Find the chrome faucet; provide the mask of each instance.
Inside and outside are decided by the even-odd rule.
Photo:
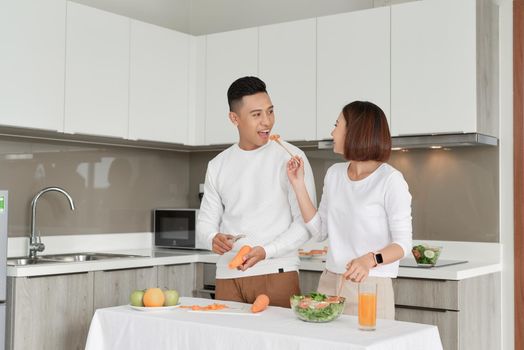
[[[71,210],[75,210],[74,204],[72,199],[70,195],[64,190],[58,187],[47,187],[38,192],[33,199],[31,203],[31,212],[32,210],[31,219],[31,231],[29,245],[29,254],[30,258],[36,258],[37,252],[41,252],[45,250],[45,245],[41,241],[40,233],[38,233],[38,239],[37,239],[35,227],[36,225],[36,208],[38,200],[44,193],[54,191],[59,192],[65,195],[69,201],[70,206]]]

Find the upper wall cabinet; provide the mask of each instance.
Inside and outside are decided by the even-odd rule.
[[[233,143],[238,141],[238,132],[236,128],[230,121],[228,116],[229,110],[227,99],[227,91],[232,82],[241,77],[257,75],[258,71],[258,27],[209,35],[206,38],[206,109],[205,144],[216,144]]]
[[[495,136],[498,134],[497,73],[497,7],[489,1],[463,0],[462,0],[427,0],[406,3],[392,6],[391,24],[391,70],[392,136],[415,134],[469,132],[479,132]]]
[[[287,140],[316,140],[316,18],[306,20],[259,27],[259,77],[266,82],[268,92],[275,107],[275,122],[274,131]]]
[[[129,106],[129,138],[177,143],[186,143],[188,138],[188,101],[190,36],[182,33],[133,20],[131,24]]]
[[[65,24],[66,2],[62,0],[26,0],[22,1],[3,1],[1,5],[0,18],[0,125],[7,125],[59,131],[63,131],[64,101],[64,68],[65,46]]]
[[[317,57],[318,61],[317,70],[317,139],[331,139],[330,133],[338,116],[345,105],[356,100],[370,101],[382,108],[388,117],[390,112],[390,7],[382,7],[373,9],[317,18]]]
[[[120,137],[127,137],[128,130],[129,62],[129,35],[130,19],[68,1],[67,12],[66,76],[65,121],[64,132]]]
[[[201,145],[205,144],[205,111],[206,107],[204,101],[206,101],[205,96],[206,77],[205,73],[206,61],[206,36],[191,36],[190,41],[189,78],[188,105],[189,103],[188,122],[188,145]]]

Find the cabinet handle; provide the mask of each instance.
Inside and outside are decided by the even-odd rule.
[[[407,280],[429,281],[434,282],[455,282],[454,280],[438,279],[429,278],[411,277],[399,277],[395,279],[398,281]]]
[[[395,304],[395,308],[409,309],[416,310],[426,311],[437,312],[445,313],[449,311],[458,311],[456,310],[449,310],[436,308],[424,307],[417,306],[399,305]]]
[[[122,271],[127,270],[132,270],[147,269],[151,269],[155,267],[156,266],[144,266],[143,267],[125,268],[121,268],[111,269],[101,270],[103,272]]]
[[[78,275],[87,274],[90,272],[88,271],[84,272],[80,272],[68,273],[55,274],[45,275],[27,276],[26,278],[31,279],[42,278],[58,276],[65,276]]]
[[[198,289],[197,292],[203,293],[214,294],[217,292],[215,290],[203,289]]]
[[[125,140],[125,137],[121,136],[112,135],[100,134],[89,133],[81,132],[72,132],[73,135],[82,136],[93,137],[97,137],[112,138]]]
[[[174,264],[160,265],[165,267],[178,266],[184,266],[191,265],[191,263],[176,263]]]
[[[400,134],[397,136],[402,137],[420,136],[439,135],[458,134],[464,134],[464,131],[448,131],[444,132],[440,132],[422,133],[406,133]]]

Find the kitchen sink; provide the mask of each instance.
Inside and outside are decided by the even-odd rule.
[[[66,254],[50,255],[42,256],[42,258],[61,262],[80,262],[102,260],[119,258],[140,257],[136,255],[119,254],[105,253],[76,253],[74,254]]]
[[[11,258],[7,260],[7,265],[14,266],[20,266],[31,265],[47,263],[52,263],[56,261],[51,260],[43,259],[39,257],[35,258],[21,257],[23,258]]]
[[[7,265],[16,266],[21,266],[37,264],[50,263],[62,263],[81,262],[103,260],[121,258],[142,257],[138,255],[117,254],[107,253],[73,253],[71,254],[41,255],[36,258],[23,257],[13,258],[8,259]]]

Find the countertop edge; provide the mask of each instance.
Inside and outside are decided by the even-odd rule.
[[[148,250],[119,250],[112,253],[142,255],[144,256],[84,262],[62,263],[48,263],[40,265],[22,266],[7,266],[7,277],[30,277],[90,272],[95,271],[104,271],[155,266],[194,263],[216,263],[219,256],[210,252],[173,252],[173,256],[154,257],[146,256]],[[502,264],[495,262],[469,262],[459,265],[427,269],[407,268],[403,267],[399,268],[399,278],[415,278],[449,280],[460,280],[498,272],[502,271]],[[320,260],[301,260],[300,270],[320,272],[324,270],[325,263]]]

